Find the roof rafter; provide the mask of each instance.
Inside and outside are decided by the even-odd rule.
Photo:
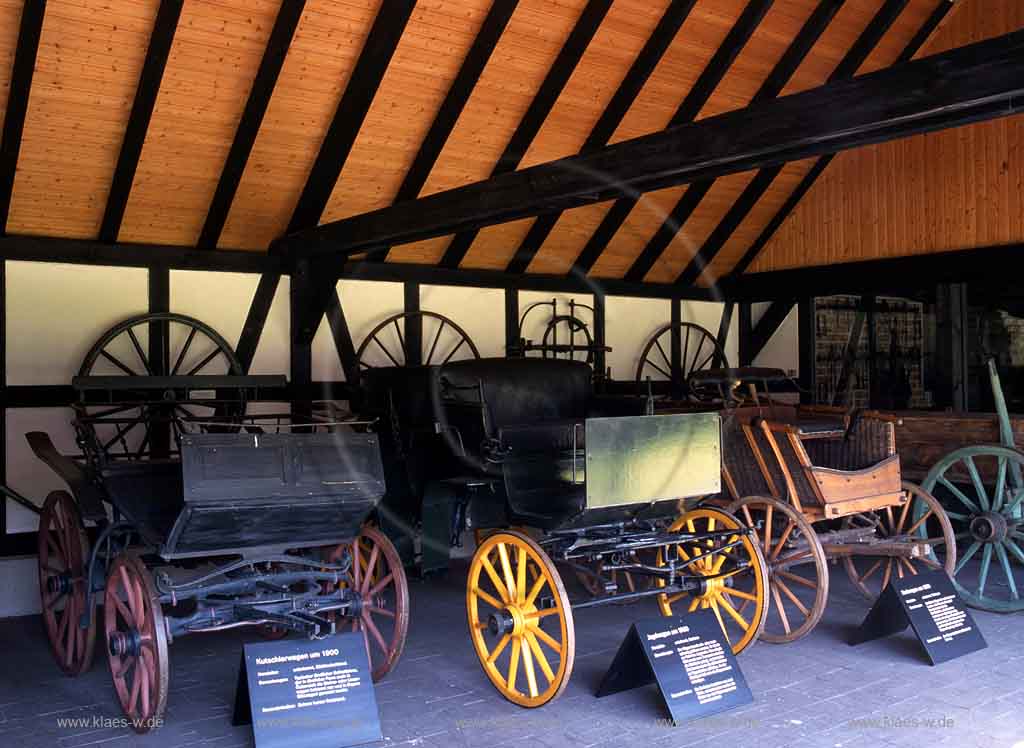
[[[317,226],[351,150],[416,4],[416,0],[391,0],[380,7],[344,91],[291,217],[287,231],[291,232]]]
[[[416,241],[671,186],[690,183],[937,130],[1011,115],[1020,110],[1024,83],[1024,29],[855,78],[765,102],[603,148],[591,154],[560,159],[285,236],[283,242],[305,255],[349,256],[395,243]]]
[[[707,102],[739,54],[750,39],[773,4],[774,0],[750,0],[737,20],[669,122],[669,128],[693,121]],[[639,200],[636,196],[622,197],[609,209],[575,261],[569,273],[587,275],[601,254],[624,223]]]
[[[139,78],[132,106],[111,184],[99,232],[99,240],[112,244],[117,241],[123,218],[167,61],[179,21],[184,0],[161,0],[152,31],[144,63]]]
[[[517,169],[522,160],[586,50],[611,6],[611,0],[589,0],[562,47],[506,147],[491,172],[492,177],[511,172]],[[458,267],[478,234],[476,230],[469,230],[455,236],[445,251],[440,264],[445,267]]]
[[[213,249],[217,245],[280,73],[297,26],[305,6],[305,0],[285,0],[280,8],[266,45],[262,59],[236,130],[235,136],[226,159],[197,244],[201,248]]]
[[[395,196],[393,203],[416,199],[425,184],[441,152],[518,4],[518,0],[494,0],[494,1],[460,67],[418,151]],[[386,252],[380,259],[386,259]]]
[[[46,4],[45,0],[27,0],[23,8],[20,22],[19,33],[9,88],[8,99],[0,142],[0,236],[5,234],[25,119]]]
[[[580,154],[589,153],[607,144],[686,20],[697,0],[672,0],[652,33],[637,56],[580,150]],[[532,225],[506,268],[507,273],[524,273],[563,213],[557,212],[540,216]]]
[[[778,97],[842,6],[845,0],[821,0],[790,45],[763,82],[750,103],[756,103]],[[662,224],[626,273],[625,277],[630,280],[641,281],[658,260],[713,186],[712,181],[692,185],[682,197],[676,207]]]
[[[734,276],[742,274],[747,270],[777,231],[807,193],[821,174],[834,158],[834,154],[827,154],[818,159],[750,247],[729,273]],[[941,22],[954,6],[953,0],[940,0],[938,5],[900,55],[897,62],[908,62],[914,57]]]

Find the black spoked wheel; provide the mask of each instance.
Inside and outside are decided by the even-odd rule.
[[[636,383],[642,393],[648,379],[667,380],[672,383],[673,398],[681,399],[695,399],[697,394],[691,390],[688,383],[692,374],[709,368],[730,367],[724,350],[712,333],[699,325],[687,322],[668,324],[657,330],[642,351],[636,370]],[[673,339],[678,334],[678,350],[673,344]]]
[[[466,331],[449,318],[433,312],[421,311],[396,314],[384,320],[372,329],[356,351],[356,357],[361,371],[382,366],[404,367],[419,364],[423,365],[446,364],[458,355],[480,358],[479,351]],[[419,350],[417,356],[414,339],[409,333],[414,324],[420,330]]]
[[[82,377],[122,377],[125,382],[119,388],[132,390],[131,378],[226,375],[241,376],[246,372],[230,344],[211,327],[194,318],[174,313],[150,313],[126,319],[104,333],[85,356],[78,373]],[[96,441],[94,448],[109,458],[145,459],[169,454],[188,428],[187,423],[212,419],[229,427],[237,425],[246,408],[244,391],[182,393],[169,388],[156,402],[151,396],[140,396],[137,401],[81,406],[79,415],[91,423]]]

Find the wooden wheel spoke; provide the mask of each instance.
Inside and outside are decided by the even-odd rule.
[[[968,548],[967,550],[957,563],[953,573],[954,577],[958,574],[966,564],[976,553],[981,548],[981,543],[975,540]]]
[[[457,344],[454,347],[446,356],[442,363],[447,364],[466,342],[466,338],[460,337]]]
[[[537,620],[549,616],[560,614],[560,610],[556,607],[554,608],[547,608],[526,614],[525,618],[528,620]]]
[[[363,614],[362,620],[366,630],[370,633],[373,639],[386,657],[390,654],[390,649],[383,636],[369,614]]]
[[[201,371],[219,355],[220,355],[224,352],[219,347],[215,347],[212,351],[203,358],[191,369],[187,372],[186,376],[193,376],[197,374]]]
[[[772,596],[775,603],[775,607],[784,628],[786,635],[790,634],[792,630],[782,602],[778,587],[776,583],[770,584]]]
[[[368,591],[373,580],[375,567],[378,560],[379,548],[376,544],[374,544],[371,551],[369,559],[366,565],[366,570],[363,581],[361,593],[365,595]]]
[[[549,684],[555,680],[555,674],[552,670],[550,665],[539,644],[533,630],[528,629],[525,633],[525,638],[536,662],[538,664]]]
[[[506,687],[511,691],[516,692],[516,683],[520,658],[521,642],[519,638],[513,638],[512,643],[512,649],[506,683]]]
[[[518,550],[517,559],[516,597],[516,602],[523,603],[526,596],[526,579],[527,557],[527,552],[525,548],[520,547]]]
[[[532,653],[531,649],[527,641],[527,646],[520,645],[520,652],[523,660],[524,670],[526,677],[529,694],[533,699],[539,695]]]
[[[532,586],[523,603],[524,607],[528,607],[533,605],[538,595],[545,585],[546,581],[545,576],[538,574],[535,579]]]
[[[920,516],[914,523],[904,534],[907,535],[912,535],[921,525],[926,519],[934,514],[930,508],[929,510]]]
[[[171,376],[177,375],[183,363],[197,332],[197,328],[193,327],[189,327],[189,333],[178,355],[170,373]]]
[[[529,632],[533,635],[540,641],[544,643],[557,654],[562,655],[562,645],[543,629],[538,626],[529,627]]]
[[[700,598],[694,597],[691,601],[690,605],[688,607],[688,613],[693,613],[700,606],[701,602]]]
[[[498,610],[504,609],[505,605],[503,602],[498,600],[483,590],[477,587],[472,589],[472,593],[493,607]]]
[[[143,669],[137,659],[133,657],[132,661],[134,665],[132,676],[132,683],[127,712],[133,716],[136,712],[141,687],[142,678],[144,678]]]
[[[134,618],[131,612],[120,599],[116,595],[111,598],[112,599],[117,610],[121,615],[125,622],[130,626],[134,623]]]
[[[515,602],[518,598],[514,579],[507,549],[504,543],[498,543],[497,546],[501,568],[506,585],[508,596],[508,602]]]
[[[981,564],[981,568],[979,572],[979,581],[977,591],[977,597],[984,597],[984,592],[992,559],[992,544],[986,543],[983,549],[983,555]]]
[[[139,660],[141,680],[141,702],[142,710],[140,716],[147,717],[150,713],[150,700],[152,683],[152,679],[155,674],[155,668],[152,668],[148,659],[149,653],[146,649],[141,651]]]
[[[776,572],[777,576],[784,578],[794,583],[799,584],[811,589],[817,589],[819,585],[814,582],[801,576],[791,572],[788,570],[780,570]]]
[[[496,646],[490,653],[487,658],[488,664],[492,664],[497,659],[507,646],[511,640],[511,636],[507,634],[504,634]]]
[[[363,609],[370,612],[370,613],[384,616],[388,618],[394,619],[396,616],[395,612],[387,609],[376,606],[368,606]]]
[[[765,555],[773,557],[776,554],[772,554],[771,532],[773,513],[773,506],[767,503],[765,513],[765,520],[764,539],[763,546]]]
[[[394,581],[394,572],[389,572],[386,576],[381,579],[369,590],[368,596],[372,597],[377,595]]]
[[[106,349],[100,350],[100,355],[116,366],[118,368],[127,375],[135,377],[140,376],[138,373],[126,365],[106,350]]]
[[[725,594],[731,597],[737,597],[745,601],[750,601],[757,602],[758,599],[756,595],[745,591],[726,587],[721,591]]]
[[[858,582],[862,584],[882,565],[884,559],[877,559],[873,565],[862,575],[858,578]]]
[[[970,455],[965,455],[961,460],[966,466],[977,497],[980,505],[983,510],[988,511],[991,505],[990,501],[974,460]]]
[[[718,621],[720,627],[730,647],[732,646],[732,641],[727,628],[721,614],[718,604],[713,600],[711,600],[711,607]]]
[[[1008,556],[1006,551],[1002,543],[995,546],[998,557],[1012,597],[1015,600],[1019,600],[1019,594]]]
[[[728,601],[721,597],[719,597],[718,602],[740,627],[745,631],[750,628],[750,622],[743,618],[739,613]]]
[[[805,618],[810,617],[810,611],[785,583],[780,579],[776,578],[774,581],[781,592],[798,608]]]
[[[978,506],[950,481],[944,475],[938,476],[938,481],[965,506],[974,514],[979,514],[981,511]]]
[[[495,588],[504,603],[511,603],[512,601],[508,591],[495,570],[486,554],[481,557],[481,564]],[[494,605],[499,609],[504,606],[500,605]]]

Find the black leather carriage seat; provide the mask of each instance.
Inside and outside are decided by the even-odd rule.
[[[483,409],[486,422],[486,438],[500,440],[503,447],[511,450],[502,470],[511,509],[524,520],[541,527],[552,525],[583,510],[585,503],[585,485],[564,480],[567,466],[571,472],[571,454],[574,429],[577,433],[576,446],[582,450],[583,429],[574,426],[584,423],[592,396],[592,371],[586,363],[557,359],[529,358],[512,359],[495,358],[453,362],[441,368],[437,382],[445,402]],[[473,435],[462,434],[468,450],[475,449]]]

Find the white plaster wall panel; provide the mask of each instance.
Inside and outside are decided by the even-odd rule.
[[[794,304],[793,308],[752,363],[756,366],[779,368],[791,373],[795,376],[799,376],[799,317],[798,306]]]
[[[243,326],[259,281],[258,274],[197,271],[170,271],[170,311],[197,318],[217,331],[233,348],[237,348]],[[250,370],[251,374],[288,374],[290,369],[288,338],[289,332],[289,278],[281,277]],[[172,352],[176,342],[180,345],[183,341],[172,340]],[[197,351],[198,359],[206,354]],[[211,369],[203,373],[214,373]]]
[[[420,290],[420,306],[422,310],[444,315],[460,326],[472,340],[482,357],[505,357],[504,294],[503,289],[486,289],[466,287],[423,285]],[[446,326],[441,332],[432,362],[436,363],[443,359],[458,343],[458,336]],[[440,324],[437,320],[424,319],[424,356],[428,353]],[[468,346],[462,346],[451,359],[458,360],[470,357]]]
[[[683,322],[689,322],[699,325],[707,330],[713,338],[717,336],[724,308],[724,304],[720,302],[682,300],[681,305],[681,318]],[[738,313],[734,312],[725,348],[725,352],[730,364],[734,366],[738,365]]]
[[[656,331],[671,321],[671,300],[660,299],[608,296],[606,300],[606,344],[613,349],[607,353],[607,364],[611,369],[611,377],[616,380],[633,380],[643,348]],[[652,377],[663,378],[656,371],[652,371]]]
[[[66,385],[77,372],[88,350],[104,331],[125,318],[146,312],[148,308],[148,272],[142,269],[10,261],[6,263],[7,383],[14,385]]]
[[[354,346],[357,350],[362,342],[367,338],[372,329],[389,317],[404,311],[404,285],[398,282],[351,280],[339,281],[337,287]],[[378,366],[394,365],[376,345],[370,345],[365,358],[369,365]],[[382,331],[382,340],[394,356],[400,346],[393,325],[390,330]],[[325,320],[321,324],[317,334],[331,336]],[[314,367],[320,359],[319,354],[314,360]],[[315,368],[313,377],[319,379]],[[334,345],[332,339],[329,343],[332,350]],[[339,365],[337,378],[341,378]]]
[[[546,326],[551,318],[551,309],[550,302],[555,299],[558,315],[569,315],[570,311],[569,301],[573,300],[578,303],[593,308],[593,296],[589,294],[567,294],[538,291],[520,291],[519,296],[519,312],[520,320],[529,306],[538,302],[548,302],[547,306],[538,307],[529,313],[524,322],[524,329],[520,330],[520,336],[538,344],[542,342]],[[592,336],[594,329],[592,311],[578,308],[575,313],[587,326]],[[564,325],[558,328],[559,343],[568,343],[568,327]]]
[[[325,316],[320,322],[312,344],[311,352],[312,362],[312,379],[316,382],[345,381],[345,379],[330,327]]]
[[[0,618],[33,615],[38,614],[41,609],[40,605],[37,561],[35,556],[0,560],[0,588],[4,593],[0,598]]]
[[[41,506],[51,491],[60,489],[67,490],[66,484],[47,466],[37,458],[31,450],[24,436],[28,431],[44,431],[48,433],[59,451],[66,454],[75,454],[79,453],[72,425],[73,412],[68,408],[22,409],[6,409],[6,448],[7,484],[20,494]],[[7,499],[7,530],[11,533],[37,530],[37,518],[35,514]]]

